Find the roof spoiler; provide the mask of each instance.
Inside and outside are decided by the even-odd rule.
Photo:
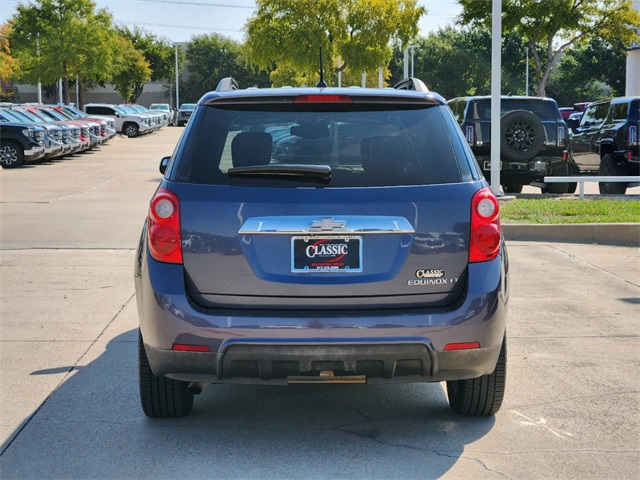
[[[215,90],[216,92],[220,92],[231,91],[240,89],[239,85],[235,79],[231,77],[225,77],[219,82]]]
[[[419,78],[410,77],[402,80],[396,83],[392,88],[399,90],[412,90],[416,91],[429,92],[429,90],[425,84]]]

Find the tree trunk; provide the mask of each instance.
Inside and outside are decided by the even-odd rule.
[[[78,105],[76,105],[76,107],[82,110],[84,105],[83,102],[83,84],[82,80],[79,76],[77,80],[78,83],[78,87],[77,85],[78,91]]]
[[[540,95],[541,75],[541,62],[540,57],[536,48],[537,42],[533,38],[530,42],[530,48],[532,55],[534,59],[535,71],[536,93],[537,96],[542,96]]]
[[[132,95],[130,99],[131,103],[137,103],[137,100],[142,93],[143,92],[144,84],[135,84],[134,86]]]
[[[63,101],[65,104],[69,104],[70,102],[69,87],[69,83],[68,79],[64,79],[63,82]]]

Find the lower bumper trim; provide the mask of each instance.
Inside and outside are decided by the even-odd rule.
[[[433,382],[474,378],[491,373],[495,368],[500,350],[500,345],[485,348],[450,351],[433,351],[425,344],[390,344],[294,345],[232,345],[223,353],[206,353],[174,351],[144,346],[154,375],[190,382],[255,384],[268,383],[285,385],[289,383],[345,383],[342,378],[357,377],[357,383],[398,383]]]

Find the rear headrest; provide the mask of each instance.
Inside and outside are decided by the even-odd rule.
[[[232,162],[234,167],[257,166],[270,164],[272,145],[272,139],[271,135],[265,132],[241,132],[234,137],[231,147],[232,153]]]
[[[380,136],[364,139],[361,143],[361,159],[363,168],[365,172],[375,175],[394,178],[408,174],[408,167],[413,159],[410,157],[411,153],[411,149],[406,138],[397,135],[393,136]]]

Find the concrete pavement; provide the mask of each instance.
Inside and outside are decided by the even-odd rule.
[[[286,387],[220,385],[208,387],[196,400],[193,415],[180,420],[156,421],[145,418],[138,404],[136,363],[137,317],[132,277],[134,250],[150,197],[160,177],[157,166],[161,157],[170,154],[181,129],[171,128],[137,139],[117,138],[97,152],[31,168],[0,172],[0,314],[0,478],[27,478],[367,478],[543,478],[566,479],[637,478],[640,468],[640,341],[640,249],[630,247],[519,241],[510,241],[511,285],[507,395],[501,411],[493,418],[462,418],[450,412],[442,384],[378,386],[319,385]]]

